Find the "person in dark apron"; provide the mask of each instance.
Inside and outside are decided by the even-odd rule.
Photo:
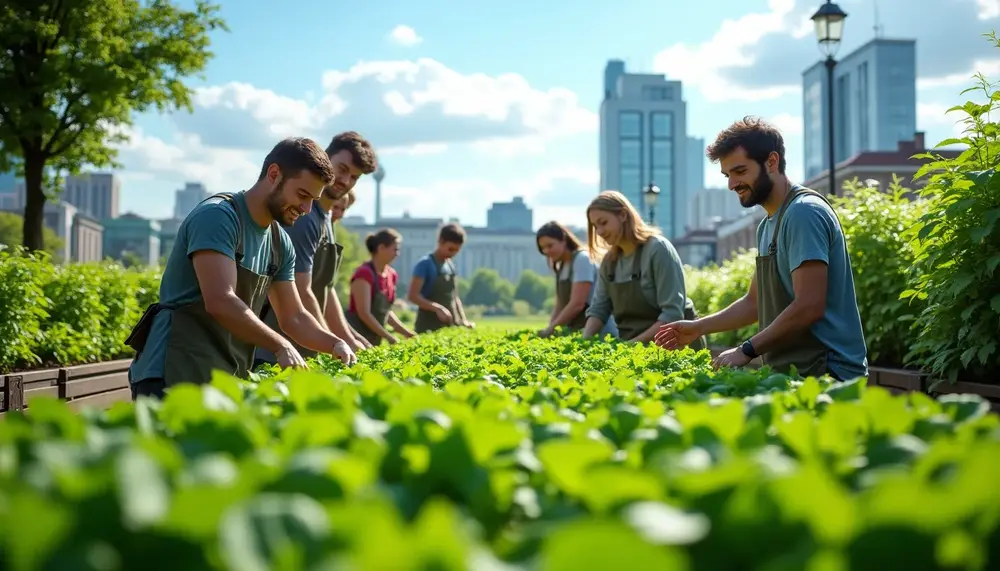
[[[408,299],[418,307],[414,330],[418,334],[434,331],[449,326],[475,327],[467,318],[458,293],[457,272],[452,260],[460,251],[465,239],[465,232],[458,224],[450,223],[443,226],[439,231],[437,248],[432,252],[422,257],[415,265],[409,287]]]
[[[536,232],[536,245],[540,253],[548,259],[553,270],[556,283],[556,299],[548,325],[537,334],[542,337],[547,337],[553,334],[556,327],[562,327],[570,331],[582,331],[586,322],[586,312],[593,297],[597,273],[597,264],[589,258],[589,253],[578,237],[562,224],[556,221],[551,221],[542,225]],[[609,317],[599,336],[609,334],[616,337],[617,333],[613,317]]]
[[[351,278],[351,290],[349,307],[346,317],[349,324],[373,345],[378,345],[384,340],[391,344],[397,343],[398,339],[385,328],[390,324],[394,330],[406,338],[414,337],[415,333],[407,328],[391,310],[395,299],[398,274],[389,264],[398,256],[401,237],[394,229],[383,229],[366,237],[365,244],[370,254],[370,259],[357,268]]]
[[[368,142],[354,131],[335,135],[326,150],[335,171],[335,182],[325,189],[310,213],[299,218],[288,232],[295,249],[295,283],[302,303],[319,323],[344,340],[357,352],[371,346],[364,338],[354,332],[347,323],[333,287],[343,255],[343,245],[336,243],[334,225],[343,215],[353,198],[353,189],[360,177],[373,172],[377,165],[374,151]],[[261,316],[264,322],[287,338],[278,326],[276,315],[269,303],[265,303]],[[254,368],[264,363],[272,364],[276,362],[274,354],[262,347],[257,347]],[[316,352],[293,343],[304,358],[316,357]]]
[[[582,336],[587,339],[597,333],[613,314],[621,340],[633,342],[651,342],[662,325],[682,319],[694,319],[696,314],[693,302],[687,297],[684,272],[680,258],[672,244],[655,229],[644,222],[638,212],[621,192],[608,190],[599,194],[588,207],[588,239],[591,254],[606,244],[607,249],[599,268],[597,285],[593,301],[587,312],[587,322]],[[707,348],[706,339],[699,337],[687,344],[694,350]]]
[[[208,384],[215,370],[245,379],[251,367],[256,344],[272,347],[282,367],[299,367],[305,363],[293,345],[257,318],[268,295],[275,304],[280,320],[300,344],[330,352],[349,365],[357,358],[342,340],[317,326],[297,301],[292,280],[294,252],[281,225],[290,226],[298,216],[309,211],[313,199],[333,178],[333,169],[328,158],[314,142],[305,138],[289,138],[278,143],[266,158],[257,183],[248,191],[212,196],[194,209],[179,226],[177,239],[161,278],[160,301],[147,308],[125,342],[137,352],[128,372],[134,400],[139,396],[163,397],[169,388],[180,383]]]
[[[867,351],[854,288],[853,273],[842,228],[836,213],[823,195],[805,187],[791,184],[785,174],[784,141],[779,129],[762,120],[749,117],[734,123],[720,134],[708,150],[710,160],[721,163],[721,169],[744,207],[762,206],[768,215],[758,226],[756,269],[747,294],[721,312],[695,320],[667,324],[655,337],[656,344],[669,349],[694,336],[738,329],[758,322],[759,332],[739,346],[721,353],[714,361],[715,366],[741,367],[758,357],[775,371],[790,374],[793,369],[802,376],[827,374],[842,381],[868,375]]]

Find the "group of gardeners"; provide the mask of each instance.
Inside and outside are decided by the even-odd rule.
[[[302,368],[305,359],[324,352],[350,366],[359,351],[448,326],[473,327],[458,296],[454,259],[466,241],[465,231],[454,222],[440,227],[436,249],[422,257],[413,269],[406,298],[418,308],[412,331],[393,313],[398,275],[391,265],[398,255],[402,237],[389,227],[365,237],[368,260],[352,271],[346,312],[333,288],[344,255],[333,226],[355,202],[354,187],[360,177],[375,172],[378,160],[371,144],[355,131],[337,134],[324,151],[309,138],[288,138],[278,143],[266,157],[256,182],[249,190],[214,195],[196,207],[182,223],[162,276],[159,301],[147,308],[126,342],[137,351],[129,372],[133,396],[162,397],[168,388],[182,382],[206,384],[216,369],[244,378],[260,364]],[[824,196],[787,179],[784,141],[777,128],[757,118],[746,117],[723,130],[707,150],[745,209],[760,205],[768,214],[757,229],[758,262],[747,293],[720,313],[699,317],[686,291],[682,261],[672,243],[644,220],[620,191],[604,190],[587,206],[587,246],[564,225],[554,221],[542,225],[536,233],[537,250],[549,260],[556,284],[556,299],[548,326],[537,334],[548,337],[560,329],[580,331],[584,339],[614,337],[623,341],[650,343],[667,350],[707,347],[707,335],[759,323],[759,333],[714,358],[715,366],[745,366],[757,357],[776,370],[847,379],[867,375],[866,349],[845,238],[836,214]]]

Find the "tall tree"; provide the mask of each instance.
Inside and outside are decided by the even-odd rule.
[[[211,56],[209,32],[227,27],[217,15],[219,7],[206,0],[195,0],[194,9],[184,9],[167,0],[0,0],[0,171],[13,165],[25,177],[26,193],[22,244],[33,251],[43,247],[43,208],[54,188],[52,172],[77,172],[86,165],[97,168],[117,166],[114,144],[125,140],[134,114],[155,108],[161,112],[190,107],[191,91],[182,80],[203,71]]]

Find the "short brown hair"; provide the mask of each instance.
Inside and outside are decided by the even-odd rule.
[[[740,147],[744,149],[748,157],[763,166],[771,152],[779,154],[778,172],[784,175],[786,166],[785,147],[782,135],[776,127],[758,117],[752,116],[747,116],[735,122],[718,134],[716,139],[706,150],[707,157],[714,163],[719,161]]]
[[[391,228],[385,228],[368,235],[365,240],[365,244],[366,248],[370,254],[374,254],[380,246],[389,246],[399,241],[402,237],[398,232]]]
[[[307,171],[318,177],[327,185],[332,184],[335,178],[334,168],[327,154],[323,152],[316,142],[311,139],[303,137],[289,137],[276,144],[265,158],[258,180],[263,180],[270,165],[276,164],[283,178],[287,179],[297,176],[303,171]]]
[[[354,131],[348,131],[335,135],[326,149],[326,154],[331,157],[346,149],[350,154],[352,159],[352,163],[364,174],[371,174],[377,169],[377,160],[376,155],[371,144],[358,133]]]
[[[460,245],[464,244],[466,234],[463,228],[458,223],[448,223],[440,228],[438,239],[443,242],[451,243]]]

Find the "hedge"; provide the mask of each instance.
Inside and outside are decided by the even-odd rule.
[[[159,271],[151,269],[130,269],[113,262],[54,265],[47,253],[28,253],[19,247],[0,251],[0,340],[0,373],[51,366],[63,366],[131,357],[132,352],[123,342],[144,308],[158,298]]]

